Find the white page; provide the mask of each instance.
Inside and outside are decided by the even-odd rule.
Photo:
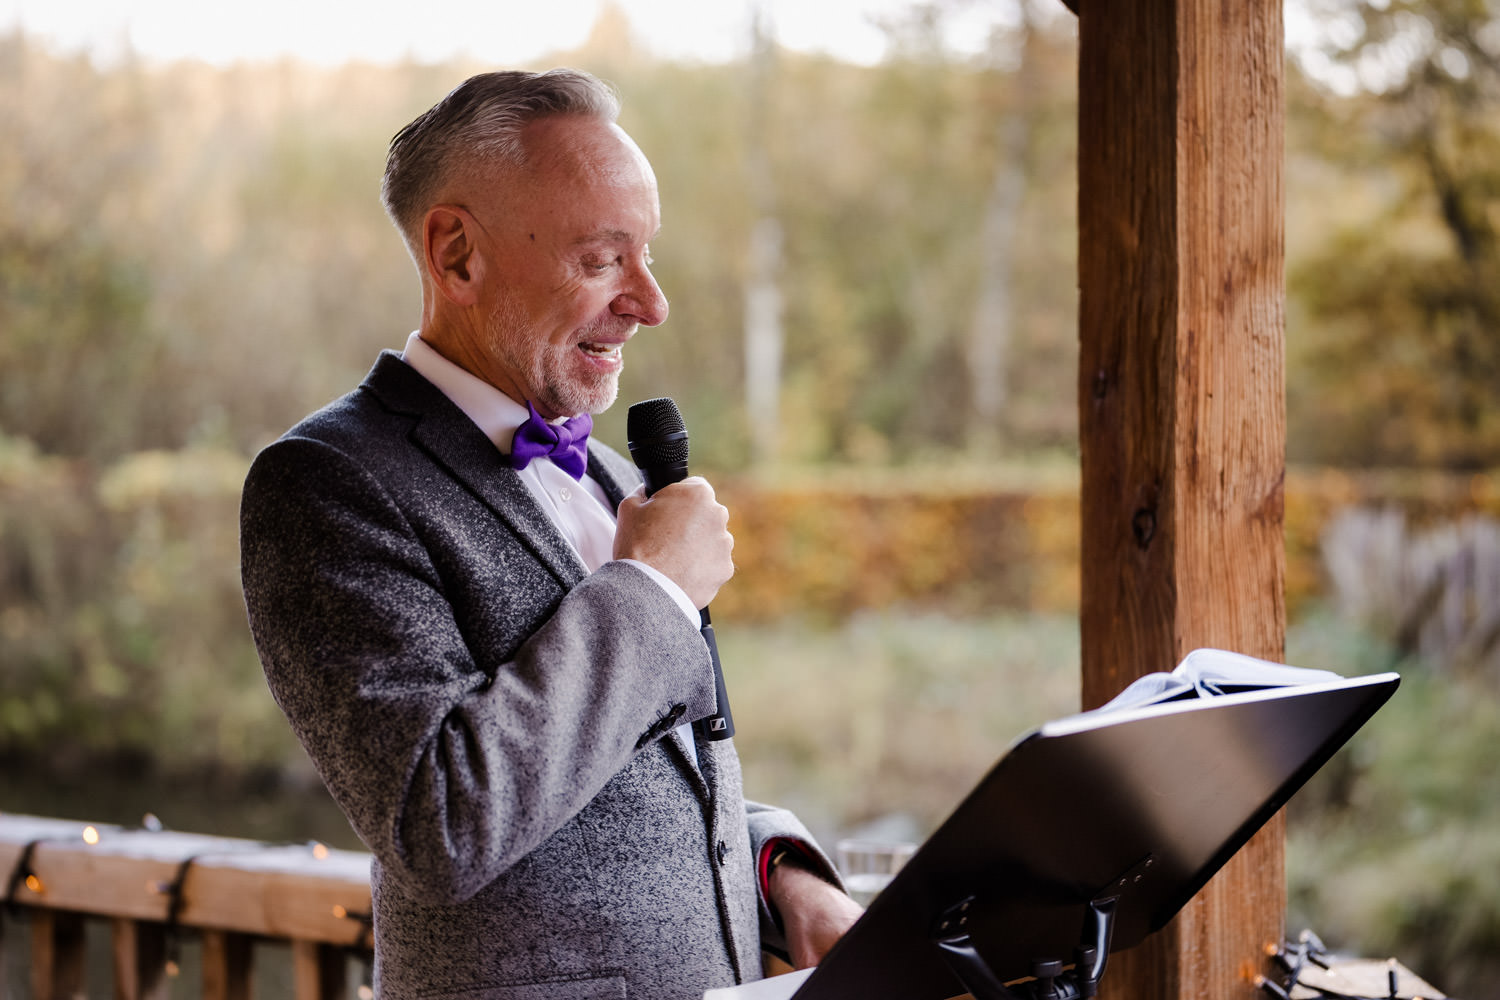
[[[704,995],[704,1000],[789,1000],[806,979],[811,975],[813,968],[784,974],[737,986],[707,990]]]

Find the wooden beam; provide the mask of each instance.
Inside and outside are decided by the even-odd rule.
[[[368,853],[334,850],[318,844],[275,845],[246,840],[166,831],[127,830],[114,826],[18,815],[0,815],[0,873],[12,871],[29,849],[28,868],[37,878],[35,890],[22,883],[16,891],[17,902],[28,906],[164,923],[170,919],[174,896],[181,894],[175,917],[182,927],[211,928],[276,938],[301,939],[345,946],[371,945],[368,925],[360,921],[372,912]]]
[[[1280,660],[1285,634],[1283,514],[1284,458],[1283,34],[1281,0],[1080,0],[1079,234],[1083,705],[1099,705],[1143,673],[1169,669],[1192,648],[1213,646]],[[1265,967],[1263,947],[1281,936],[1285,904],[1283,827],[1279,818],[1253,840],[1165,930],[1111,961],[1101,993],[1105,1000],[1257,997],[1252,978]]]

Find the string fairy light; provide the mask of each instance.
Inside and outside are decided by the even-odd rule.
[[[204,854],[197,854],[181,859],[171,879],[144,879],[143,891],[150,895],[166,897],[165,928],[165,951],[161,968],[167,977],[175,979],[181,976],[180,952],[182,927],[180,921],[186,902],[184,890],[191,868]],[[31,864],[35,850],[41,843],[76,844],[80,841],[91,847],[101,844],[108,828],[91,823],[66,836],[43,837],[26,844],[0,887],[0,906],[13,904],[22,888],[38,897],[46,894],[47,886]],[[362,1000],[374,1000],[373,977],[369,939],[373,923],[372,914],[352,911],[342,904],[334,904],[329,912],[337,919],[353,921],[359,925],[354,942],[344,948],[363,965],[363,974],[355,994]],[[331,859],[334,853],[327,844],[314,840],[302,842],[313,858],[321,862]],[[166,828],[154,814],[146,813],[138,829],[151,833],[159,833]],[[276,845],[258,842],[242,849],[247,852]],[[207,853],[241,853],[237,851],[212,851]]]
[[[36,848],[43,840],[33,840],[25,845],[4,884],[4,894],[0,901],[8,906],[14,901],[16,892],[23,886],[32,893],[40,895],[44,893],[45,887],[42,881],[32,868],[32,859]]]

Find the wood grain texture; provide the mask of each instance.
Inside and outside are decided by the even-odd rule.
[[[1280,0],[1136,0],[1083,0],[1080,4],[1080,430],[1082,461],[1082,701],[1097,706],[1144,673],[1168,669],[1193,648],[1214,646],[1279,660],[1284,647],[1284,444],[1283,30]],[[1251,982],[1264,963],[1263,945],[1280,937],[1284,912],[1284,828],[1279,817],[1257,836],[1163,932],[1111,960],[1101,995],[1106,999],[1258,996]]]

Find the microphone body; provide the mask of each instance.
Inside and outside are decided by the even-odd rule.
[[[627,442],[632,459],[641,471],[647,498],[663,487],[681,481],[688,476],[689,439],[683,419],[674,401],[666,396],[632,404],[627,413]],[[714,714],[692,723],[699,738],[712,741],[728,739],[734,735],[734,727],[715,636],[708,608],[700,609],[702,634],[710,654],[716,690],[716,709]]]

